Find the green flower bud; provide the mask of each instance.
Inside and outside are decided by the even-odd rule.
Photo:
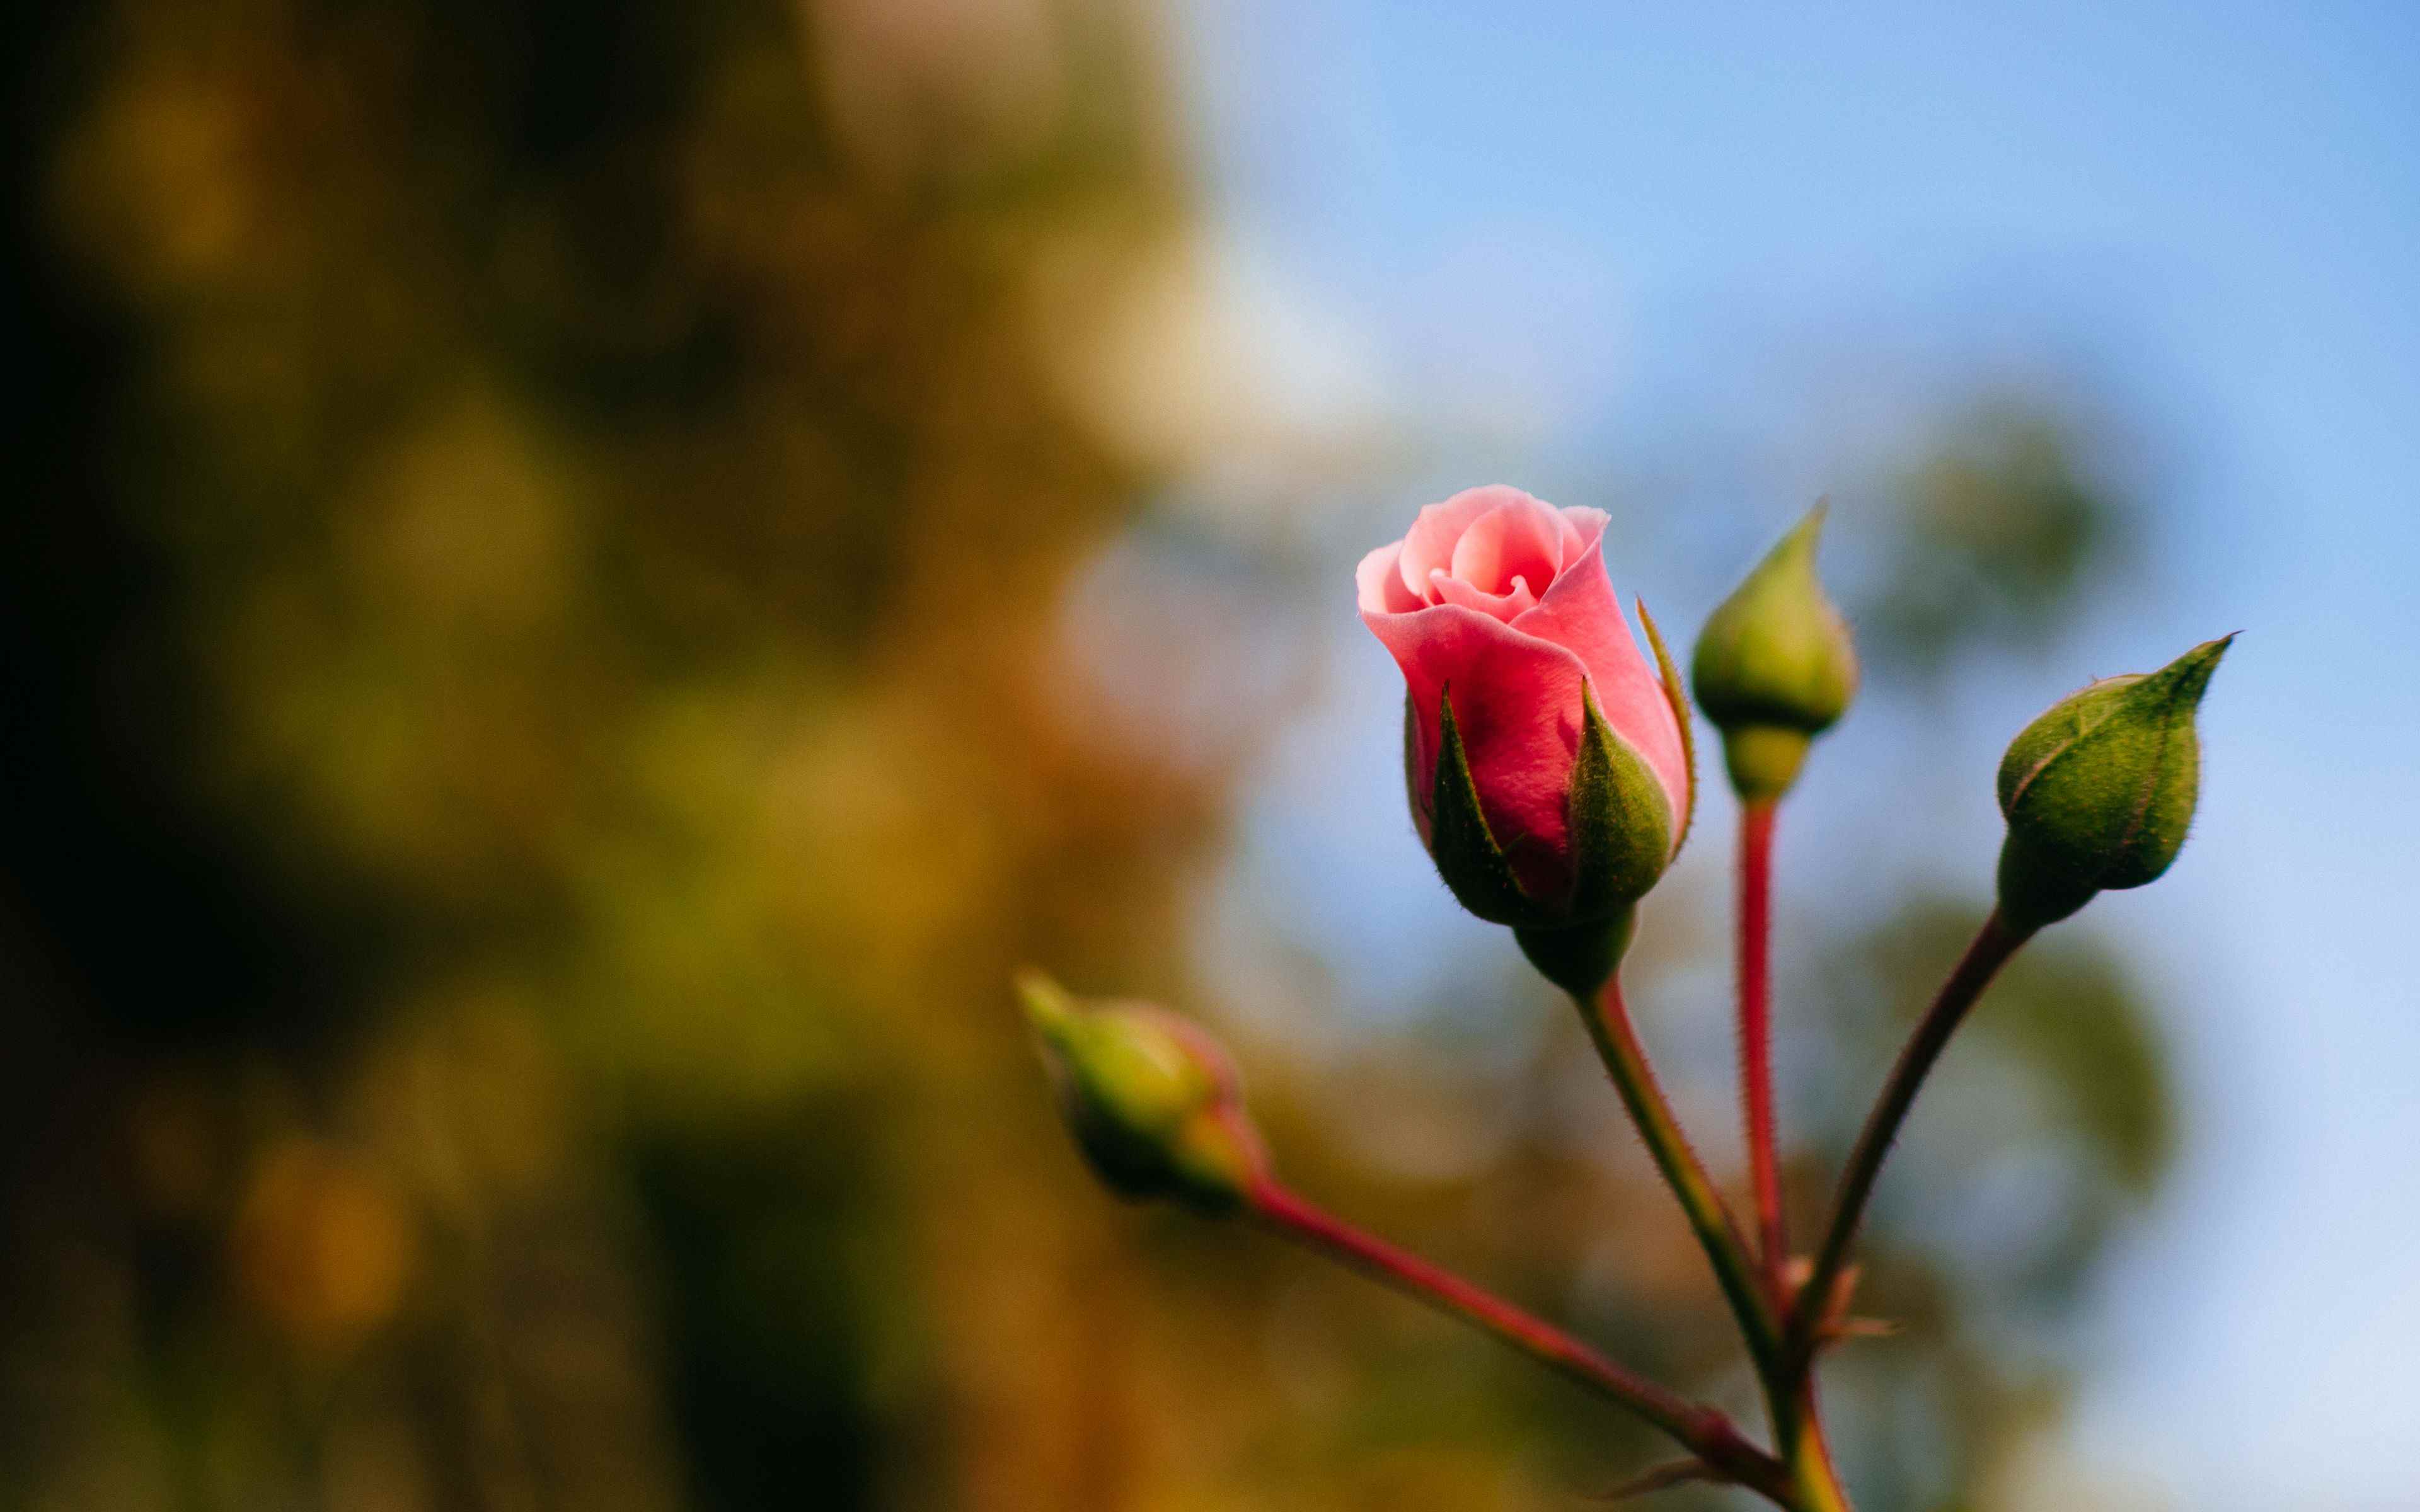
[[[1812,736],[1831,726],[1845,711],[1858,685],[1858,667],[1849,630],[1823,591],[1815,567],[1816,548],[1827,504],[1819,501],[1710,616],[1696,644],[1691,680],[1698,703],[1724,735],[1726,763],[1733,786],[1745,801],[1776,798],[1793,783]]]
[[[2195,716],[2212,672],[2233,636],[2198,645],[2156,673],[2105,678],[2061,701],[2027,726],[2009,747],[1998,772],[1998,797],[2009,826],[1998,870],[2001,917],[2013,928],[2028,932],[2073,914],[2101,890],[2139,887],[2164,874],[2182,846],[2197,798],[2198,746]]]
[[[1081,1003],[1038,973],[1025,973],[1016,984],[1063,1113],[1082,1152],[1103,1182],[1127,1200],[1172,1199],[1207,1215],[1233,1212],[1267,1177],[1261,1142],[1243,1110],[1238,1078],[1223,1051],[1196,1025],[1164,1010],[1140,1003]]]

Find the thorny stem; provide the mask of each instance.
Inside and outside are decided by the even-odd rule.
[[[1753,1489],[1784,1506],[1792,1506],[1791,1471],[1745,1439],[1728,1416],[1715,1408],[1692,1401],[1629,1371],[1564,1332],[1444,1269],[1344,1222],[1274,1181],[1264,1181],[1250,1194],[1250,1211],[1265,1227],[1489,1334],[1628,1410],[1671,1437],[1724,1478]]]
[[[1902,1049],[1862,1131],[1844,1171],[1823,1242],[1791,1319],[1785,1356],[1789,1377],[1802,1376],[1808,1368],[1820,1325],[1882,1165],[1930,1071],[1960,1024],[2000,968],[2033,933],[2009,926],[1995,910],[1986,920]]]
[[[1741,813],[1738,926],[1739,1049],[1747,1152],[1764,1280],[1776,1315],[1786,1322],[1792,1310],[1786,1216],[1779,1174],[1777,1119],[1773,1073],[1770,949],[1773,842],[1778,798],[1770,796],[1749,800]],[[1795,1381],[1767,1378],[1766,1386],[1777,1441],[1804,1512],[1848,1512],[1849,1503],[1840,1487],[1823,1434],[1811,1373]]]
[[[1592,1001],[1581,1000],[1582,1017],[1641,1138],[1684,1210],[1745,1335],[1761,1378],[1774,1381],[1779,1360],[1777,1325],[1745,1246],[1727,1207],[1683,1134],[1657,1081],[1629,1017],[1617,975],[1608,978]]]
[[[1771,1044],[1770,912],[1773,836],[1777,801],[1765,797],[1746,804],[1741,821],[1738,924],[1739,1048],[1748,1158],[1763,1269],[1776,1311],[1786,1314],[1790,1303],[1785,1282],[1788,1255],[1785,1215],[1777,1161],[1777,1133]]]

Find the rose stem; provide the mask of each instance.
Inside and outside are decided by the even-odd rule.
[[[1757,1364],[1761,1380],[1776,1381],[1778,1338],[1775,1320],[1731,1215],[1684,1135],[1656,1079],[1628,1014],[1618,974],[1608,978],[1592,1001],[1579,1000],[1582,1016],[1638,1134],[1680,1202],[1710,1260]]]
[[[1785,1279],[1788,1257],[1785,1214],[1777,1162],[1777,1131],[1771,1051],[1770,911],[1773,836],[1777,803],[1764,797],[1745,804],[1741,820],[1738,924],[1739,1046],[1747,1149],[1765,1277],[1776,1314],[1786,1316],[1791,1305]]]
[[[1822,1247],[1800,1294],[1805,1303],[1792,1311],[1785,1357],[1793,1376],[1808,1367],[1815,1337],[1885,1158],[1932,1066],[1961,1022],[2005,963],[2027,940],[2031,932],[2012,929],[1995,909],[1982,926],[1904,1046],[1869,1116],[1843,1173]]]
[[[1720,1410],[1690,1401],[1620,1366],[1586,1344],[1465,1279],[1336,1217],[1272,1180],[1258,1187],[1250,1197],[1253,1215],[1275,1232],[1340,1261],[1447,1314],[1476,1326],[1628,1410],[1670,1436],[1723,1475],[1786,1504],[1788,1476],[1781,1464],[1748,1442]]]
[[[1794,1398],[1776,1398],[1792,1403],[1787,1424],[1780,1428],[1795,1498],[1792,1504],[1802,1512],[1852,1512],[1851,1504],[1837,1474],[1817,1411],[1813,1377],[1810,1370],[1799,1382]]]
[[[1747,1149],[1765,1280],[1776,1315],[1787,1321],[1793,1304],[1787,1280],[1788,1252],[1786,1222],[1777,1162],[1777,1123],[1772,1063],[1770,936],[1773,840],[1778,799],[1765,796],[1745,803],[1741,819],[1738,922],[1739,1046]],[[1812,1373],[1797,1383],[1767,1382],[1776,1436],[1808,1508],[1846,1508],[1823,1431]]]

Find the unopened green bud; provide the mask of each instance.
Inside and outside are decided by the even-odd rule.
[[[1208,1215],[1234,1211],[1266,1178],[1266,1161],[1258,1136],[1243,1110],[1238,1078],[1223,1051],[1197,1025],[1146,1003],[1082,1003],[1038,973],[1025,973],[1016,984],[1063,1113],[1082,1153],[1105,1184],[1130,1200],[1171,1199]]]
[[[2198,750],[2195,714],[2212,672],[2233,637],[2202,643],[2153,674],[2118,676],[2097,682],[2055,704],[2025,728],[2009,746],[1998,771],[1998,797],[2009,826],[1998,872],[2001,916],[2010,927],[2028,932],[2073,914],[2101,890],[2137,887],[2164,874],[2182,846],[2197,799]]]
[[[1767,555],[1709,618],[1694,649],[1691,678],[1698,703],[1723,733],[1727,769],[1736,792],[1747,802],[1777,797],[1793,783],[1812,737],[1830,726],[1844,713],[1858,685],[1858,663],[1846,624],[1824,594],[1814,562],[1826,505],[1820,501]]]

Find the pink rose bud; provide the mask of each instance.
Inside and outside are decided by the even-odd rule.
[[[1558,509],[1512,487],[1475,487],[1422,510],[1404,539],[1365,556],[1357,572],[1361,617],[1396,659],[1407,682],[1406,773],[1415,822],[1450,889],[1475,915],[1524,930],[1558,930],[1621,918],[1663,873],[1686,830],[1692,804],[1691,755],[1678,680],[1651,620],[1645,623],[1664,675],[1650,668],[1622,616],[1599,548],[1607,515],[1587,508]]]

